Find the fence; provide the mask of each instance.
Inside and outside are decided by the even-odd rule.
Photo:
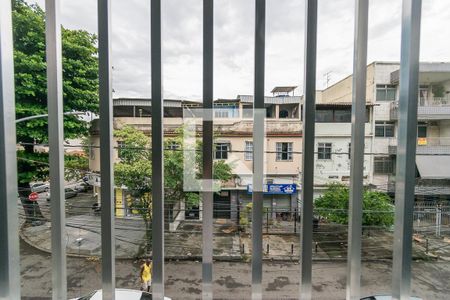
[[[414,208],[409,200],[414,193],[414,163],[415,143],[408,143],[416,133],[419,53],[421,0],[404,0],[402,24],[400,90],[398,150],[396,206],[393,270],[393,299],[409,298],[411,274],[411,237],[413,228],[410,218]],[[0,243],[0,299],[20,299],[18,220],[16,203],[17,199],[14,82],[11,0],[0,0],[0,234],[4,242]],[[46,0],[46,30],[50,160],[51,194],[55,201],[51,201],[52,219],[52,287],[53,299],[67,299],[66,253],[64,241],[65,223],[64,202],[56,199],[64,199],[62,143],[63,139],[62,114],[63,93],[62,89],[61,29],[59,0]],[[100,121],[101,198],[102,278],[103,299],[114,300],[115,278],[114,209],[112,201],[114,182],[112,163],[112,131],[111,28],[111,0],[98,0],[98,29]],[[365,96],[367,52],[368,0],[356,0],[354,68],[353,84],[351,190],[348,247],[347,299],[360,299],[362,210],[361,206],[364,140]],[[304,204],[301,214],[300,295],[301,299],[311,299],[312,287],[314,142],[317,24],[318,0],[306,0],[303,135],[302,193]],[[153,299],[164,299],[164,229],[163,118],[161,0],[151,0],[151,74],[152,96],[152,134],[153,264]],[[252,234],[252,299],[262,299],[263,212],[262,201],[263,189],[264,115],[254,114],[254,147],[254,160]],[[254,110],[264,107],[265,27],[266,13],[265,0],[255,0],[255,63]],[[203,21],[203,96],[204,108],[212,108],[213,82],[213,0],[204,0]],[[204,195],[203,242],[203,299],[212,299],[212,193],[207,191]],[[205,154],[203,167],[206,179],[211,179],[212,157],[212,121],[205,120],[203,142]]]

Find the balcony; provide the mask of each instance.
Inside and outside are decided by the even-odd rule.
[[[436,97],[422,98],[422,97],[418,99],[418,120],[450,120],[450,98],[446,97]],[[398,101],[391,103],[390,114],[390,120],[398,120]]]
[[[450,137],[428,137],[426,138],[418,138],[417,140],[416,155],[450,155]],[[388,148],[388,153],[391,155],[396,155],[397,151],[396,139],[392,139],[389,143]]]

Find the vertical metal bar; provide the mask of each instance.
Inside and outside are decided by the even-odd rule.
[[[111,63],[110,47],[111,43],[111,5],[110,0],[98,0],[98,28],[99,74],[100,121],[100,160],[101,190],[101,221],[102,263],[102,279],[103,299],[115,299],[115,239],[114,216],[114,194],[113,147],[113,121]]]
[[[65,238],[65,205],[64,182],[64,159],[63,142],[64,136],[63,129],[63,100],[62,57],[61,34],[60,11],[60,0],[46,0],[46,49],[47,71],[47,93],[49,146],[50,180],[51,210],[51,225],[52,269],[52,291],[53,299],[67,299],[67,282]]]
[[[153,274],[152,278],[153,282],[153,298],[163,300],[164,296],[164,167],[163,144],[163,98],[162,75],[161,12],[161,0],[151,0],[151,75],[152,97],[152,200],[152,224]]]
[[[266,0],[255,0],[255,55],[254,96],[253,115],[254,119],[253,130],[253,150],[254,154],[253,167],[252,220],[252,299],[262,299],[262,257],[263,253],[262,236],[263,202],[264,166],[264,132],[265,121],[264,98],[265,76],[265,36]]]
[[[301,271],[300,278],[300,299],[311,299],[312,275],[312,245],[313,223],[313,202],[314,180],[314,156],[315,142],[314,138],[315,132],[314,128],[315,124],[316,60],[317,34],[317,0],[306,0],[305,35],[305,58],[304,81],[304,94],[303,127],[302,188],[302,197],[303,205],[301,221],[300,240],[301,253],[300,260]]]
[[[0,241],[0,299],[20,299],[20,262],[18,230],[18,216],[17,203],[18,199],[17,182],[16,137],[15,116],[13,44],[12,31],[11,0],[0,0],[0,111]]]
[[[354,50],[353,73],[352,120],[351,155],[350,178],[350,191],[348,239],[347,278],[347,283],[346,296],[347,300],[360,300],[361,258],[362,208],[363,196],[364,145],[365,123],[366,87],[367,42],[368,20],[368,0],[355,0]]]
[[[212,282],[213,236],[213,193],[212,189],[213,169],[213,45],[214,9],[213,0],[204,0],[203,3],[203,106],[204,110],[203,119],[203,188],[202,196],[203,206],[203,225],[202,229],[203,237],[202,269],[203,295],[203,299],[213,299]]]
[[[399,120],[398,134],[395,205],[395,221],[393,259],[392,294],[394,299],[406,300],[410,298],[412,246],[413,214],[415,182],[415,159],[416,153],[418,90],[420,34],[421,10],[421,0],[403,0],[402,17],[401,53],[400,72]]]

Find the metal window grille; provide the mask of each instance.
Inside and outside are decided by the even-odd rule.
[[[217,143],[215,146],[215,159],[228,159],[228,153],[230,150],[230,144],[228,143]]]
[[[170,141],[168,144],[168,150],[176,150],[180,149],[180,144],[174,141]]]
[[[375,136],[378,137],[394,137],[395,133],[395,124],[392,122],[388,122],[376,121],[375,128]]]
[[[279,143],[276,143],[276,160],[279,161],[292,161],[292,155],[293,155],[292,151],[293,143],[291,142],[283,142]]]
[[[348,145],[348,157],[350,161],[351,158],[351,141]]]
[[[323,159],[323,160],[327,159],[331,159],[332,155],[332,143],[318,143],[318,159]]]
[[[396,99],[396,86],[392,85],[377,85],[376,88],[376,100],[379,101],[395,101]]]
[[[253,142],[251,141],[245,141],[245,148],[244,159],[249,161],[253,160]]]
[[[417,130],[418,81],[421,9],[421,0],[403,0],[402,19],[399,106],[399,118],[394,245],[392,283],[393,299],[409,299],[411,286],[411,257],[412,215],[415,178],[415,153]],[[0,230],[2,241],[0,248],[0,298],[18,300],[20,296],[20,277],[17,201],[14,82],[11,0],[0,0]],[[355,0],[355,23],[351,161],[349,222],[347,272],[347,299],[360,299],[361,255],[362,180],[364,148],[364,118],[367,52],[368,0]],[[102,279],[103,299],[114,300],[115,276],[113,191],[112,152],[112,103],[110,39],[111,23],[110,0],[98,0],[98,22],[100,121],[100,144],[102,195],[101,229],[102,235]],[[300,271],[300,299],[312,299],[312,258],[314,151],[315,98],[317,27],[317,0],[306,0],[303,129],[302,201]],[[153,247],[153,299],[164,299],[164,257],[163,116],[161,12],[161,0],[151,0],[152,149]],[[262,212],[264,148],[264,116],[259,115],[256,109],[264,109],[265,22],[266,14],[265,0],[255,0],[255,34],[254,127],[252,239],[252,299],[262,299]],[[61,30],[59,0],[46,0],[46,21],[47,69],[49,116],[50,171],[52,196],[64,199],[62,141],[62,89]],[[52,241],[53,299],[67,299],[66,268],[64,238],[65,226],[64,201],[51,201]],[[213,0],[204,0],[203,21],[203,54],[203,99],[205,108],[212,108],[213,48]],[[203,299],[212,299],[212,193],[204,192],[203,247]],[[204,132],[204,178],[211,178],[213,145],[211,121],[203,121],[208,130]],[[377,91],[377,100],[395,100],[394,87],[385,86]]]
[[[125,142],[123,141],[117,141],[117,153],[119,158],[123,158],[123,153],[122,151],[125,146]]]
[[[374,173],[377,174],[392,174],[394,170],[394,162],[392,158],[390,157],[374,157]]]

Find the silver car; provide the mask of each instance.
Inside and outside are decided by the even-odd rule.
[[[31,192],[41,193],[43,192],[47,192],[49,189],[49,184],[41,182],[30,183],[30,188]]]
[[[116,289],[115,292],[115,299],[118,300],[151,300],[152,298],[152,294],[146,292],[134,290],[126,289]],[[86,296],[81,297],[77,298],[73,298],[72,300],[102,300],[102,290],[97,290],[93,292]],[[166,300],[171,300],[171,298],[165,297],[163,298]]]
[[[67,199],[75,197],[78,195],[78,192],[72,188],[65,188],[64,193],[65,191],[65,199]],[[46,200],[49,201],[51,200],[50,193],[51,192],[47,192],[46,196]]]

